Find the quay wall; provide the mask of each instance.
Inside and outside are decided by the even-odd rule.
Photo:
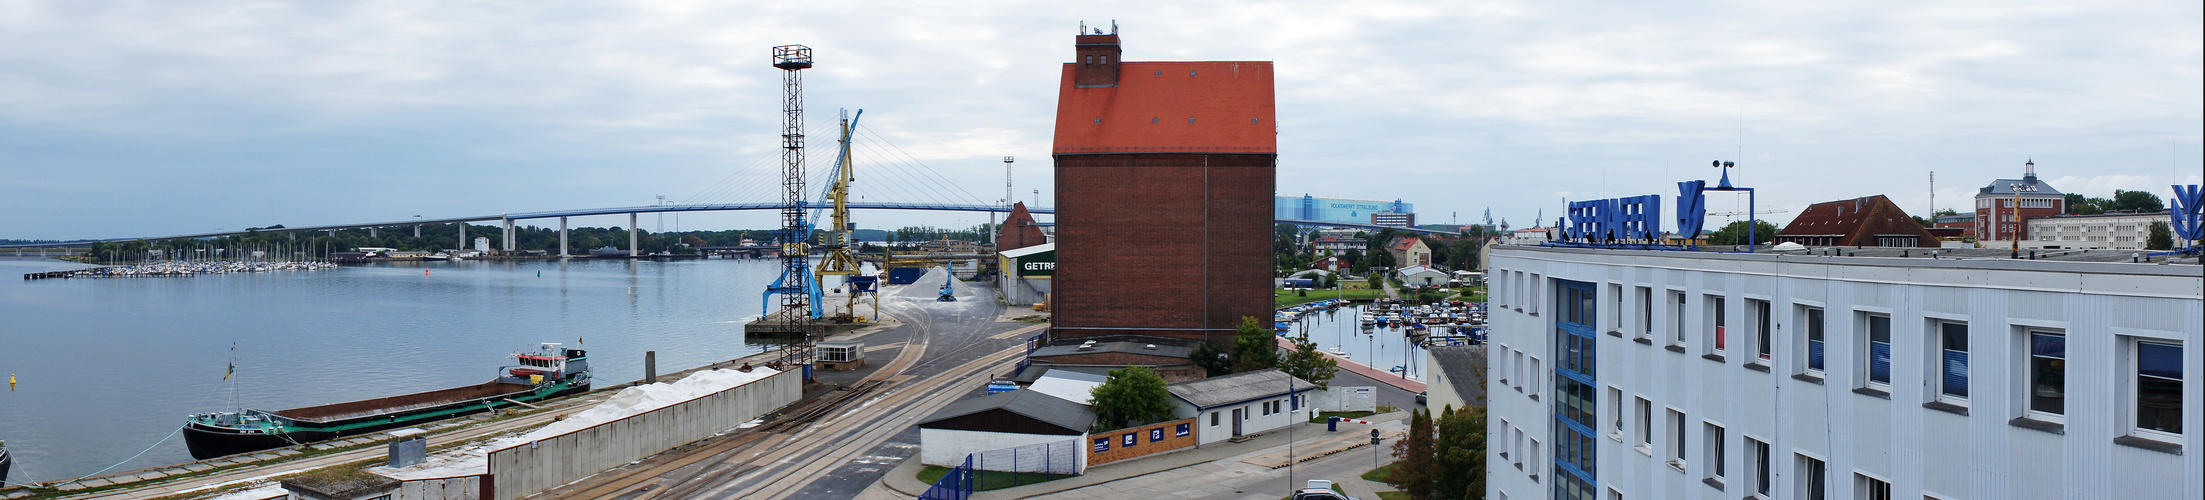
[[[801,372],[790,370],[703,397],[521,445],[493,451],[487,456],[491,486],[488,498],[506,500],[531,495],[695,441],[707,438],[794,402],[801,397]]]

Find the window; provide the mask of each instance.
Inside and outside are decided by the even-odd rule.
[[[1220,425],[1220,412],[1214,411],[1210,413],[1210,426],[1216,426]]]
[[[1516,452],[1514,456],[1514,466],[1520,470],[1523,469],[1523,453],[1525,436],[1521,429],[1513,429],[1514,439],[1512,450]]]
[[[1824,312],[1822,308],[1807,307],[1801,306],[1800,329],[1805,338],[1804,347],[1804,372],[1810,375],[1821,376],[1825,370],[1825,353]]]
[[[2029,355],[2029,378],[2027,388],[2028,416],[2035,419],[2059,422],[2064,418],[2065,364],[2065,338],[2064,334],[2030,330],[2028,334]]]
[[[1863,329],[1865,358],[1869,361],[1863,365],[1863,379],[1867,388],[1889,391],[1891,379],[1891,344],[1890,317],[1883,315],[1864,314]]]
[[[1652,430],[1651,419],[1651,402],[1644,398],[1634,397],[1639,424],[1637,430],[1639,446],[1647,451],[1651,449]]]
[[[1686,338],[1685,317],[1686,297],[1684,293],[1674,291],[1670,293],[1673,312],[1673,334],[1672,344],[1679,346],[1684,346]]]
[[[1936,380],[1937,390],[1936,397],[1937,401],[1955,404],[1966,404],[1969,394],[1968,326],[1964,323],[1950,322],[1937,322],[1939,350],[1938,363],[1940,376]]]
[[[1705,443],[1705,459],[1709,465],[1707,479],[1711,479],[1718,483],[1723,481],[1727,472],[1725,464],[1727,455],[1725,445],[1725,430],[1722,426],[1709,422],[1703,422],[1703,439]]]
[[[1651,337],[1653,320],[1654,306],[1651,299],[1651,287],[1637,287],[1637,300],[1640,306],[1641,318],[1637,338],[1646,339]]]
[[[1622,391],[1616,387],[1610,386],[1607,392],[1607,407],[1611,414],[1611,438],[1621,442],[1625,429],[1625,414],[1622,404]]]
[[[1748,446],[1748,454],[1749,493],[1767,498],[1772,495],[1771,481],[1772,477],[1772,466],[1769,461],[1770,457],[1770,444],[1746,436],[1745,441]]]
[[[1891,488],[1888,482],[1861,474],[1855,473],[1856,483],[1856,498],[1860,500],[1891,500]]]
[[[1667,460],[1669,464],[1681,471],[1686,469],[1686,422],[1685,414],[1674,409],[1667,409],[1668,429],[1671,434],[1668,440]]]
[[[1529,358],[1529,368],[1530,372],[1525,376],[1532,388],[1531,395],[1536,398],[1537,394],[1542,391],[1543,386],[1541,384],[1543,374],[1541,370],[1541,364],[1540,359],[1534,356]]]
[[[1505,345],[1498,345],[1498,349],[1494,351],[1497,355],[1498,361],[1498,369],[1493,372],[1499,375],[1498,381],[1501,385],[1505,386],[1509,385],[1512,365],[1510,361],[1512,351]]]
[[[1795,475],[1797,479],[1797,493],[1794,497],[1803,500],[1827,500],[1826,470],[1825,463],[1821,460],[1801,454],[1797,456],[1799,465]]]
[[[1529,313],[1533,315],[1538,315],[1540,309],[1543,286],[1543,281],[1539,274],[1532,274],[1528,283],[1530,287],[1527,301],[1529,304]]]
[[[1514,351],[1515,365],[1517,371],[1516,375],[1513,379],[1517,382],[1513,387],[1519,392],[1523,392],[1523,383],[1526,375],[1522,373],[1527,365],[1522,351]]]
[[[1537,472],[1540,461],[1541,444],[1536,438],[1529,438],[1529,446],[1525,451],[1529,458],[1529,462],[1534,466],[1530,469],[1533,480],[1537,481]]]
[[[1747,319],[1750,329],[1749,338],[1756,356],[1748,361],[1764,364],[1770,363],[1772,350],[1772,319],[1770,313],[1770,302],[1765,300],[1747,299]]]
[[[1611,284],[1607,289],[1611,304],[1608,324],[1608,330],[1620,333],[1623,329],[1624,303],[1621,284]]]
[[[1508,431],[1504,431],[1498,450],[1498,455],[1505,458],[1510,457],[1511,453],[1513,441],[1511,436],[1520,435],[1520,431],[1515,431],[1517,434],[1507,434]],[[1498,429],[1513,429],[1510,425],[1507,419],[1500,419]]]
[[[1708,336],[1708,347],[1709,353],[1722,355],[1727,346],[1725,305],[1726,300],[1722,295],[1705,295],[1707,317],[1703,320],[1709,327],[1706,332]]]
[[[2181,344],[2170,341],[2138,340],[2134,345],[2134,365],[2136,374],[2132,396],[2135,402],[2133,407],[2136,415],[2136,433],[2147,437],[2178,441],[2183,433],[2182,422],[2183,361]]]

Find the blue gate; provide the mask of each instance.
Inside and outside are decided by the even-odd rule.
[[[934,483],[931,487],[918,497],[921,500],[966,500],[970,498],[975,488],[976,477],[974,473],[972,456],[968,454],[963,464],[953,469]]]

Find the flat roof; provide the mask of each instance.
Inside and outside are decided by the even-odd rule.
[[[2011,248],[1835,247],[1821,246],[1789,251],[1762,250],[1754,253],[1743,252],[1742,246],[1702,246],[1700,251],[1654,250],[1567,247],[1536,245],[1502,245],[1497,249],[1554,252],[1631,254],[1676,258],[1774,261],[1865,266],[1962,268],[1977,268],[1989,270],[2044,271],[2102,274],[2118,274],[2199,277],[2199,256],[2158,257],[2148,263],[2132,263],[2132,254],[2140,256],[2154,251],[2090,249],[2021,249],[2020,259],[2014,259]]]

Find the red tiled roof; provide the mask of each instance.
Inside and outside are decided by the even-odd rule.
[[[1113,87],[1075,87],[1075,63],[1063,65],[1053,152],[1059,154],[1122,153],[1276,153],[1275,94],[1271,61],[1249,62],[1120,62],[1118,84]]]
[[[1935,237],[1915,223],[1905,212],[1883,195],[1817,203],[1810,206],[1779,232],[1778,236],[1835,236],[1837,245],[1875,245],[1878,235],[1901,234],[1916,236],[1920,244],[1935,245]]]

